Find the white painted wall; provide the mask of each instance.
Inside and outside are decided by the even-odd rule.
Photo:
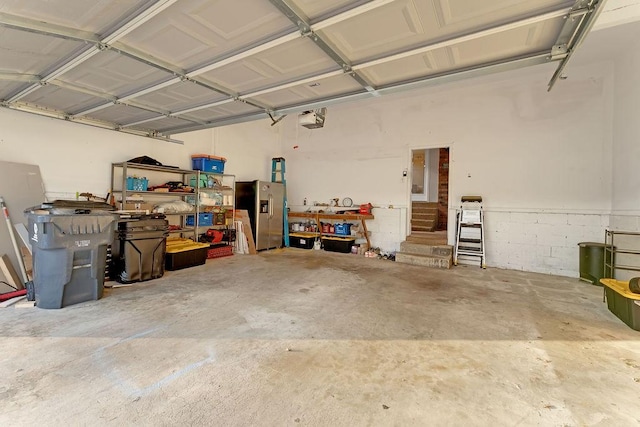
[[[190,153],[199,152],[209,152],[211,145],[211,140],[206,133],[195,133],[185,145],[175,144],[116,132],[0,108],[0,158],[9,161],[36,164],[40,167],[47,194],[49,198],[67,197],[78,192],[90,192],[97,195],[105,195],[110,189],[111,163],[124,161],[137,156],[148,155],[165,164],[183,167],[190,166]]]
[[[593,28],[593,31],[604,29],[623,24],[635,22],[640,20],[640,0],[607,0],[604,9]]]
[[[615,143],[613,149],[613,190],[612,205],[613,213],[617,215],[640,215],[640,175],[638,171],[640,167],[640,41],[635,40],[624,55],[617,60],[615,66],[615,94],[614,127],[613,135]]]
[[[224,172],[237,175],[241,179],[269,179],[271,157],[279,145],[279,136],[277,131],[270,127],[267,120],[248,124],[239,129],[211,129],[173,136],[177,139],[184,141],[183,145],[145,138],[0,108],[0,160],[36,164],[40,167],[48,198],[72,198],[76,192],[90,192],[97,195],[105,195],[110,189],[111,163],[124,161],[137,156],[147,155],[165,164],[191,169],[191,154],[204,153],[222,156],[228,159]]]
[[[212,135],[214,154],[228,158],[224,172],[236,175],[237,181],[266,180],[271,180],[271,159],[279,154],[280,148],[280,133],[278,128],[270,126],[271,120],[261,120],[243,124],[243,125],[230,126],[208,130]],[[175,136],[188,141],[190,133]]]
[[[615,83],[613,167],[613,180],[612,213],[610,221],[610,229],[619,231],[640,232],[640,171],[640,41],[636,40],[626,50],[624,55],[617,58],[615,65]],[[640,250],[640,236],[631,236],[617,235],[614,239],[614,244],[621,249]],[[617,254],[616,264],[640,267],[640,255]],[[633,271],[617,270],[615,275],[617,279],[627,280],[631,277],[636,277],[640,273]]]
[[[455,224],[454,210],[463,194],[482,194],[485,199],[488,241],[488,265],[492,266],[562,274],[572,276],[578,272],[578,243],[587,240],[601,240],[611,206],[611,126],[613,110],[613,67],[609,62],[572,69],[571,79],[561,82],[552,93],[546,93],[546,84],[552,72],[550,67],[537,68],[363,102],[353,105],[345,104],[329,108],[325,128],[310,130],[298,126],[296,117],[288,117],[281,122],[284,154],[288,163],[288,187],[291,204],[301,204],[302,199],[325,202],[331,198],[349,196],[357,203],[370,202],[377,206],[404,212],[409,199],[409,182],[401,177],[403,169],[410,167],[410,149],[451,146],[450,179],[450,223]],[[400,227],[400,217],[375,219],[372,243],[386,250],[397,250],[406,233],[406,226]],[[448,238],[453,243],[453,229]]]

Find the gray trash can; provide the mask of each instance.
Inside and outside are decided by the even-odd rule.
[[[27,210],[29,238],[33,251],[33,274],[36,306],[40,308],[55,309],[82,302],[101,298],[103,294],[107,247],[113,240],[115,222],[119,216],[108,211],[100,210],[48,207],[47,208],[36,207]]]

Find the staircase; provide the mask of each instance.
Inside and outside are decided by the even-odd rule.
[[[412,201],[412,211],[411,228],[412,234],[414,231],[423,232],[431,232],[436,231],[438,215],[438,202],[428,202]]]
[[[406,238],[408,239],[401,243],[400,252],[396,253],[396,262],[427,267],[448,269],[451,268],[453,255],[453,247],[446,244],[446,231],[445,234],[441,233],[414,233]]]

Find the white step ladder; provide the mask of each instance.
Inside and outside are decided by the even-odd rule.
[[[482,205],[482,197],[478,196],[463,196],[461,199],[461,206],[457,213],[457,228],[455,245],[454,250],[454,265],[458,265],[459,257],[475,257],[480,258],[480,264],[483,269],[486,268],[484,230],[484,217]]]

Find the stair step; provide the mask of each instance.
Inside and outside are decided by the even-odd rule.
[[[406,237],[406,241],[425,244],[434,245],[447,245],[447,232],[445,231],[428,232],[416,231],[412,231],[410,235]]]
[[[410,220],[413,226],[414,225],[430,227],[436,224],[436,223],[435,219],[418,219],[414,218]]]
[[[439,205],[438,202],[428,202],[416,201],[412,201],[412,208],[421,208],[426,207],[433,208],[437,209]]]
[[[419,213],[413,212],[412,215],[412,219],[433,220],[437,220],[437,212]]]
[[[426,267],[447,269],[451,268],[452,262],[451,256],[433,255],[421,255],[399,252],[396,255],[396,262],[413,265]]]
[[[409,241],[401,242],[400,248],[400,252],[404,253],[422,255],[453,256],[453,247],[449,245],[443,245],[423,244]]]
[[[431,226],[418,226],[412,225],[411,230],[413,232],[419,231],[422,232],[431,232],[435,231],[435,225]]]
[[[417,206],[419,207],[412,207],[412,214],[419,213],[436,213],[438,212],[438,208],[436,207],[423,207]]]

